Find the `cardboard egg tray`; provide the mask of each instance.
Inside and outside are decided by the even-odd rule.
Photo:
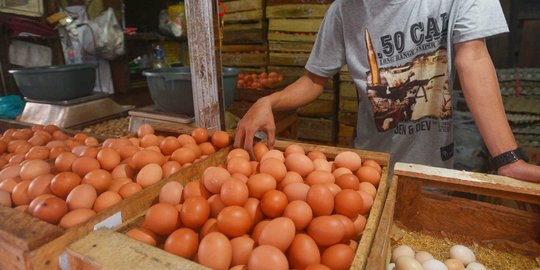
[[[100,230],[90,234],[69,246],[67,251],[72,269],[124,269],[128,270],[145,269],[209,269],[194,262],[172,254],[165,251],[130,238],[123,233],[132,228],[139,225],[143,221],[145,212],[153,203],[157,202],[161,186],[170,181],[177,181],[184,184],[190,181],[198,181],[207,167],[225,163],[228,153],[227,149],[222,149],[208,158],[185,169],[161,182],[159,186],[153,186],[135,199],[129,201],[134,204],[136,215],[131,219],[124,222],[114,230]],[[356,150],[318,145],[297,143],[305,149],[306,153],[314,150],[318,150],[326,154],[329,159],[333,158],[339,153],[346,150],[355,151],[364,159],[373,159],[382,166],[383,170],[376,197],[368,218],[367,223],[358,246],[351,269],[363,269],[370,251],[388,190],[388,173],[389,155],[385,153]],[[278,141],[274,144],[274,149],[283,150],[289,145],[295,142]]]
[[[394,176],[367,263],[366,269],[384,269],[390,261],[391,250],[396,243],[420,247],[429,252],[431,248],[437,250],[440,245],[454,243],[469,246],[475,251],[492,254],[481,262],[489,269],[534,269],[540,258],[540,227],[540,184],[520,181],[507,177],[446,169],[407,163],[395,163]],[[517,201],[519,205],[526,205],[531,207],[511,207],[512,204],[494,203],[499,200]],[[510,267],[502,258],[512,256],[514,264]],[[448,258],[441,257],[436,259],[443,260]]]

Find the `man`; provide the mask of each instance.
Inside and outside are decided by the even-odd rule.
[[[505,115],[495,71],[485,44],[484,38],[506,32],[508,28],[498,1],[490,0],[461,1],[457,0],[337,0],[330,7],[323,21],[310,57],[306,66],[306,74],[283,90],[258,100],[250,109],[239,123],[235,139],[235,146],[251,150],[255,132],[259,130],[267,132],[269,145],[273,144],[275,136],[275,126],[272,112],[297,108],[307,104],[316,99],[322,92],[325,82],[346,64],[361,99],[358,110],[357,136],[354,147],[367,150],[389,152],[393,161],[408,162],[451,168],[453,164],[452,100],[453,70],[457,71],[466,101],[500,174],[524,180],[540,182],[540,167],[526,163],[515,141]]]

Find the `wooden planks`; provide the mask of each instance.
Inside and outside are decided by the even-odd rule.
[[[497,205],[476,199],[480,195],[492,196],[540,205],[540,184],[525,182],[506,177],[446,169],[414,164],[402,163],[395,163],[394,174],[398,179],[394,180],[388,194],[374,242],[368,260],[366,269],[383,269],[389,262],[387,255],[390,251],[390,234],[400,226],[410,231],[425,232],[451,241],[453,236],[459,238],[456,242],[465,244],[485,246],[494,250],[498,250],[520,254],[534,258],[540,256],[540,249],[538,243],[540,239],[540,213],[534,210],[530,212],[502,205]],[[457,196],[449,191],[467,192],[468,197]],[[434,188],[439,191],[435,193]]]
[[[96,232],[71,245],[68,250],[68,254],[72,269],[127,269],[131,270],[140,269],[207,269],[192,262],[187,262],[179,257],[171,257],[167,252],[148,245],[139,244],[125,236],[121,233],[133,226],[137,226],[141,222],[143,217],[139,215],[118,227],[116,231],[104,230]],[[384,202],[388,191],[387,184],[389,157],[387,153],[372,152],[360,150],[317,145],[277,140],[273,148],[284,150],[289,144],[298,144],[304,148],[306,152],[318,150],[326,154],[327,158],[333,158],[339,153],[346,150],[357,152],[364,159],[373,159],[383,167],[383,172],[374,204],[370,212],[364,232],[358,246],[356,257],[352,268],[355,269],[357,265],[363,265],[369,253],[383,208]],[[170,181],[179,181],[183,183],[190,181],[197,181],[202,174],[202,170],[192,170],[190,175],[183,173]],[[226,160],[226,151],[217,156],[212,156],[213,162],[204,165],[217,164]],[[122,249],[122,252],[114,252],[115,249]],[[153,195],[157,197],[158,193]]]
[[[321,4],[309,4],[291,4],[274,6],[270,6],[266,7],[266,17],[270,19],[273,18],[311,18],[316,17],[320,18],[324,17],[329,5]]]

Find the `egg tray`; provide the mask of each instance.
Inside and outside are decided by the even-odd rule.
[[[0,269],[69,269],[68,257],[66,253],[66,247],[72,243],[101,227],[112,227],[137,217],[143,213],[153,204],[156,196],[167,181],[171,181],[172,175],[125,199],[94,216],[85,222],[69,229],[64,229],[60,227],[46,222],[13,208],[5,207],[0,207]],[[190,177],[199,173],[207,167],[217,164],[216,157],[211,156],[193,165],[181,169],[179,173],[183,176]],[[8,120],[0,120],[0,129],[31,127],[29,124]],[[67,134],[73,135],[77,131],[62,129]],[[223,152],[228,153],[227,147],[216,152]],[[191,131],[186,127],[185,131],[188,135]]]
[[[208,269],[208,268],[165,251],[130,238],[124,234],[128,230],[141,224],[144,218],[145,211],[153,204],[146,204],[150,201],[157,202],[160,190],[153,187],[145,193],[144,201],[138,208],[138,214],[123,223],[114,230],[101,230],[90,234],[69,246],[67,252],[72,269],[110,269],[124,269],[128,270],[145,269]],[[287,146],[294,143],[303,147],[306,152],[317,150],[325,153],[328,158],[332,159],[339,153],[347,150],[356,152],[364,159],[373,159],[382,166],[383,170],[376,197],[368,218],[352,264],[351,269],[363,269],[368,257],[373,242],[388,190],[388,174],[389,154],[385,153],[300,143],[277,140],[274,145],[274,149],[284,150]],[[183,184],[201,179],[204,169],[210,166],[216,166],[225,162],[228,154],[227,149],[222,149],[205,160],[190,167],[160,182],[159,189],[168,181],[177,181]],[[140,204],[132,200],[132,203]]]
[[[406,244],[432,252],[443,259],[441,248],[448,252],[449,248],[443,246],[457,243],[471,247],[482,260],[480,262],[488,266],[488,269],[530,269],[540,258],[540,212],[520,209],[506,205],[498,205],[487,202],[492,198],[514,201],[532,205],[532,210],[540,205],[540,184],[525,182],[506,177],[486,174],[431,167],[422,165],[403,163],[396,163],[394,170],[394,178],[388,194],[383,212],[367,263],[366,269],[384,269],[389,262],[392,247],[398,244]],[[511,263],[508,258],[512,259],[512,267],[506,267]],[[525,255],[528,259],[520,260]]]

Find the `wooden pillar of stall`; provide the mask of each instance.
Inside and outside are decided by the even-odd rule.
[[[220,48],[216,44],[218,30],[217,4],[217,0],[185,0],[188,35],[188,42],[189,48],[195,117],[195,121],[197,126],[206,128],[210,130],[220,130],[224,129],[224,117],[222,73]]]

